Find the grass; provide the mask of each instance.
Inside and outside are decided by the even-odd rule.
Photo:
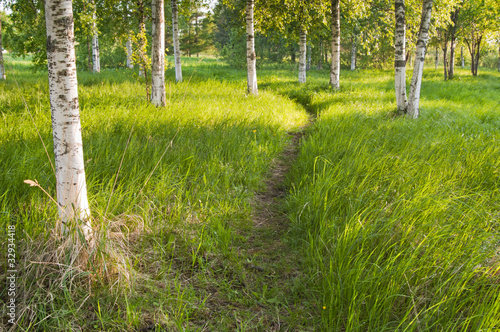
[[[488,330],[500,326],[498,177],[499,161],[499,73],[484,70],[476,78],[458,68],[457,79],[443,83],[440,70],[425,70],[420,120],[396,118],[392,72],[367,70],[342,73],[342,89],[336,93],[328,88],[328,71],[310,71],[306,85],[297,85],[296,73],[277,68],[259,70],[259,97],[246,96],[245,73],[225,66],[214,59],[184,59],[184,82],[176,85],[172,67],[167,70],[167,107],[156,109],[144,100],[144,88],[129,70],[106,70],[99,74],[78,73],[87,180],[94,226],[102,235],[90,265],[71,265],[72,256],[58,255],[61,241],[51,235],[58,215],[55,206],[42,191],[25,185],[22,180],[35,179],[54,197],[54,174],[39,135],[52,159],[52,144],[46,72],[31,73],[24,61],[7,58],[8,81],[0,83],[0,189],[0,225],[3,233],[9,224],[16,224],[20,278],[18,325],[22,330],[58,330],[279,331],[381,331]],[[256,193],[266,190],[267,173],[290,140],[288,132],[298,131],[308,122],[308,113],[317,118],[301,141],[299,155],[286,181],[288,193],[275,208],[289,217],[290,225],[253,226]],[[4,306],[8,297],[5,291],[0,296]]]

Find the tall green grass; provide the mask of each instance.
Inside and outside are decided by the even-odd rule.
[[[299,91],[285,79],[275,85],[277,90],[300,101],[320,116],[303,141],[299,158],[288,181],[293,188],[286,202],[292,226],[289,241],[302,248],[312,275],[317,275],[316,291],[323,304],[322,316],[323,329],[331,331],[435,331],[492,330],[500,327],[499,234],[500,134],[499,74],[491,71],[475,79],[462,71],[458,72],[459,79],[443,83],[438,71],[427,70],[424,76],[421,106],[422,117],[417,120],[395,117],[395,110],[392,73],[365,71],[344,74],[340,92],[329,91],[322,77],[309,76],[309,83]]]

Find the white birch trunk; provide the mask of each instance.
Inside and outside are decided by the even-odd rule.
[[[164,18],[164,0],[152,0],[152,71],[151,73],[152,81],[151,100],[154,105],[158,107],[166,105],[165,78],[164,80],[165,66],[164,62],[165,58],[165,36],[164,29],[165,25]]]
[[[306,71],[307,71],[311,70],[312,54],[311,42],[309,39],[309,42],[307,44],[307,58]]]
[[[461,68],[464,68],[465,64],[464,62],[463,49],[463,44],[461,47]]]
[[[426,48],[429,37],[429,29],[433,4],[433,0],[423,0],[421,21],[418,38],[416,46],[416,54],[409,96],[408,107],[407,113],[413,118],[418,118],[419,114],[419,106],[420,94],[423,71]]]
[[[356,69],[356,37],[354,36],[352,41],[351,50],[351,66],[350,70],[353,71]]]
[[[3,54],[2,49],[3,51],[2,44],[2,30],[1,19],[0,22],[0,80],[4,80],[6,79],[4,63]]]
[[[406,85],[406,31],[405,8],[405,0],[395,0],[395,19],[396,23],[395,32],[395,86],[397,109],[399,113],[406,113],[407,106]]]
[[[96,19],[97,20],[96,14],[94,9],[93,17],[93,21],[92,25],[93,29],[92,48],[93,68],[93,72],[95,73],[99,73],[100,71],[100,62],[99,45],[97,27]]]
[[[299,51],[300,52],[299,59],[299,75],[298,79],[299,83],[305,83],[306,81],[306,73],[307,49],[306,45],[307,41],[307,33],[305,29],[301,28],[300,32],[300,36]]]
[[[179,42],[178,19],[178,13],[177,0],[171,0],[172,8],[172,20],[173,24],[172,28],[173,32],[174,55],[175,67],[176,82],[182,82],[182,78],[181,55]]]
[[[257,95],[258,93],[256,65],[255,41],[254,34],[254,0],[247,0],[246,7],[246,22],[247,44],[247,90],[249,94]]]
[[[340,89],[340,15],[339,0],[331,0],[332,24],[332,62],[330,74],[330,80],[329,84],[335,89]]]
[[[128,37],[126,44],[127,57],[126,64],[127,68],[132,69],[133,69],[132,56],[133,54],[131,37]]]
[[[91,227],[89,219],[90,213],[88,204],[85,177],[78,95],[77,85],[76,60],[74,46],[74,26],[71,0],[46,0],[45,4],[47,35],[47,51],[49,86],[56,171],[57,197],[59,208],[59,215],[63,222],[63,232],[67,231],[64,223],[75,218],[80,219],[83,223],[83,231],[87,239],[91,232]]]

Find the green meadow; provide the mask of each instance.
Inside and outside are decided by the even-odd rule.
[[[58,250],[63,240],[52,235],[57,223],[57,208],[49,196],[55,197],[51,121],[47,73],[30,71],[28,60],[6,58],[7,81],[0,83],[0,235],[5,236],[9,225],[15,225],[18,265],[17,330],[22,331],[491,331],[500,326],[500,73],[480,68],[479,77],[472,77],[466,69],[457,69],[455,80],[443,81],[441,70],[425,69],[419,120],[396,116],[393,71],[376,70],[341,71],[341,91],[332,91],[328,85],[328,70],[309,70],[307,84],[297,84],[297,72],[288,66],[259,68],[259,96],[246,95],[246,71],[232,69],[216,59],[183,59],[184,82],[176,85],[173,68],[166,70],[167,107],[157,109],[146,101],[144,84],[132,70],[104,70],[99,74],[78,72],[80,104],[86,175],[94,228],[101,234],[95,250],[86,263],[77,265],[70,254]],[[281,186],[284,194],[272,201],[272,209],[283,215],[286,223],[257,226],[253,220],[258,211],[257,196],[269,189],[269,172],[279,159],[291,166]],[[296,161],[285,153],[294,134],[300,136]],[[37,181],[44,190],[24,184],[27,179]],[[5,310],[8,296],[2,289],[0,299]],[[3,259],[2,272],[8,269]]]

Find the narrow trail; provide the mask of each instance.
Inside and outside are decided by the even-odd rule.
[[[291,140],[278,157],[274,159],[268,172],[264,190],[257,193],[252,203],[254,212],[252,217],[253,225],[246,243],[240,248],[242,257],[246,259],[244,265],[246,272],[246,284],[248,289],[257,299],[256,305],[250,308],[255,314],[261,329],[267,331],[313,331],[312,321],[316,315],[311,315],[311,309],[318,306],[307,297],[307,284],[311,277],[301,271],[301,258],[298,250],[289,246],[284,239],[289,228],[289,220],[282,208],[283,204],[283,199],[287,194],[286,177],[299,154],[301,140],[305,134],[304,130],[313,123],[311,118],[308,123],[298,131],[289,134]]]

